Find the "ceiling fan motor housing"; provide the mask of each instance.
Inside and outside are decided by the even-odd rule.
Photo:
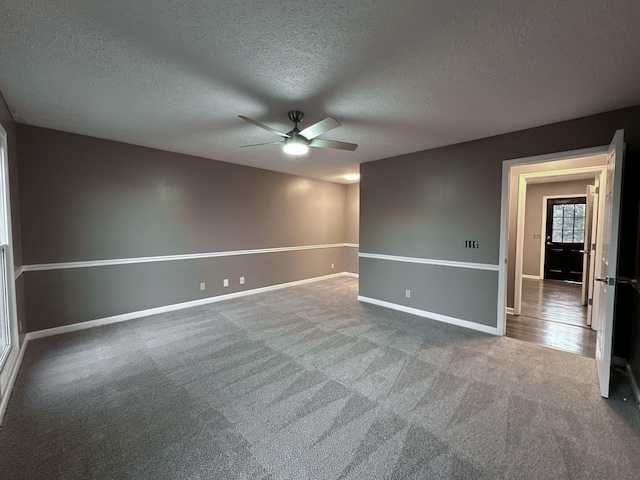
[[[302,121],[304,115],[303,112],[299,111],[289,111],[288,114],[289,119],[296,124]]]

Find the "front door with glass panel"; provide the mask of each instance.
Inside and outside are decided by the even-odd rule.
[[[585,197],[577,197],[576,198],[548,199],[547,207],[545,261],[544,275],[545,279],[566,280],[578,282],[582,281],[584,253],[585,209]]]

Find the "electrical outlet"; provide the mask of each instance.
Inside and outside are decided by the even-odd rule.
[[[243,276],[241,276],[239,280],[240,285],[241,284],[244,284],[245,282],[245,277]]]
[[[205,282],[201,282],[200,285],[200,290],[203,291],[205,290],[206,286]]]
[[[229,279],[224,279],[223,282],[223,287],[228,287],[229,285]]]
[[[411,296],[411,291],[407,289],[405,292],[405,294],[406,298],[410,298]]]
[[[331,263],[331,268],[334,269],[334,263]]]

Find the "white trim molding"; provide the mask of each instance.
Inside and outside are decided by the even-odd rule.
[[[14,281],[18,279],[22,274],[24,270],[24,268],[25,267],[21,266],[14,270]]]
[[[608,145],[602,145],[604,146],[593,147],[562,152],[538,155],[536,156],[524,157],[503,161],[503,165],[508,167],[515,166],[548,162],[553,161],[568,160],[583,157],[590,157],[608,153]]]
[[[542,278],[538,275],[521,274],[523,279],[535,280],[539,280]]]
[[[30,340],[77,331],[110,324],[122,322],[134,319],[169,312],[204,305],[261,293],[277,290],[285,288],[343,276],[348,276],[349,272],[341,272],[333,274],[264,287],[191,301],[121,314],[103,318],[85,321],[78,323],[31,332],[26,334],[26,339]]]
[[[211,252],[201,253],[157,256],[124,258],[116,259],[54,263],[25,265],[21,267],[20,273],[24,272],[54,270],[122,265],[185,260],[259,254],[322,249],[358,246],[354,244],[338,243],[336,244],[308,245],[245,250]]]
[[[16,359],[11,368],[11,372],[9,374],[6,386],[4,390],[3,395],[0,399],[0,424],[1,424],[8,405],[9,399],[16,379],[23,360],[27,345],[28,339],[25,337],[19,351]]]
[[[359,248],[359,244],[353,243],[345,243],[341,245],[345,247]]]
[[[514,311],[513,307],[506,307],[506,314],[510,315],[514,315]]]
[[[367,258],[400,262],[418,264],[422,264],[472,269],[494,271],[499,271],[499,265],[479,263],[465,262],[423,258],[378,254],[360,252],[358,255],[361,258]]]
[[[454,325],[495,335],[501,335],[498,328],[484,325],[469,321],[418,309],[376,299],[358,295],[358,300],[362,302],[371,304],[399,311]]]

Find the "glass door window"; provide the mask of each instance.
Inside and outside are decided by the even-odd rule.
[[[553,243],[584,243],[585,215],[585,204],[559,204],[553,205],[553,214],[552,231],[551,235]]]

